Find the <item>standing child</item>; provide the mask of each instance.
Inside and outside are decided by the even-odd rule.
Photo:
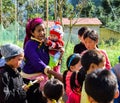
[[[73,53],[75,54],[70,55],[67,60],[67,64],[66,62],[67,66],[67,70],[65,72],[64,70],[63,77],[63,81],[66,94],[66,96],[69,96],[69,93],[72,91],[70,85],[70,78],[73,72],[75,71],[79,71],[81,68],[81,56],[79,54]]]
[[[105,59],[104,55],[99,52],[100,51],[94,50],[89,50],[87,51],[83,54],[83,55],[81,59],[81,63],[83,67],[85,73],[88,74],[97,69],[102,68],[102,70],[105,66]],[[80,103],[89,103],[86,92],[85,91],[84,83],[83,83],[81,95],[81,99]]]
[[[64,43],[63,39],[62,41],[63,33],[63,29],[59,22],[55,22],[55,26],[54,24],[50,29],[50,36],[48,37],[47,44],[49,47],[50,60],[49,65],[52,69],[53,67],[53,70],[59,73],[60,73],[60,67],[62,56],[64,52],[64,47],[63,49]]]
[[[80,103],[81,93],[82,89],[83,81],[85,78],[85,72],[83,72],[83,68],[82,67],[79,71],[75,72],[72,73],[70,80],[70,84],[72,91],[69,95],[68,98],[67,103]]]
[[[2,56],[4,56],[6,62],[4,66],[0,68],[0,103],[27,103],[26,98],[26,90],[25,92],[26,88],[27,90],[26,85],[25,86],[23,80],[19,73],[18,68],[19,68],[22,61],[24,57],[23,49],[22,49],[16,45],[12,44],[8,44],[1,46],[1,52]],[[23,86],[24,84],[24,88]]]
[[[108,68],[108,71],[111,67],[109,59],[107,54],[105,50],[101,50],[97,48],[98,40],[99,39],[98,36],[97,32],[93,30],[89,31],[87,31],[84,35],[83,40],[84,38],[85,45],[88,50],[92,50],[95,49],[99,51],[105,56],[106,63],[105,66],[107,70]]]
[[[93,73],[88,74],[85,80],[85,90],[88,96],[88,98],[90,102],[91,103],[115,103],[113,102],[115,97],[116,98],[117,98],[119,94],[118,89],[117,80],[115,75],[110,71],[104,69],[104,70],[99,69],[92,72]]]
[[[89,30],[91,30],[87,27],[81,27],[78,31],[78,37],[80,41],[80,43],[75,45],[74,48],[74,53],[78,53],[81,54],[84,50],[88,50],[87,49],[84,44],[84,40],[83,37],[85,33]]]
[[[48,80],[45,85],[44,88],[43,92],[45,97],[47,98],[47,103],[63,103],[62,98],[62,96],[64,92],[64,87],[62,83],[63,82],[58,81],[60,80],[55,79],[51,78],[53,79]]]

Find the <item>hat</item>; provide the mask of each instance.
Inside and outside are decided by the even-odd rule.
[[[23,49],[18,46],[14,44],[6,44],[2,46],[1,47],[1,53],[2,55],[5,59],[8,58],[15,56],[16,56],[23,53]]]
[[[50,30],[50,34],[52,34],[56,35],[59,39],[63,37],[64,31],[63,33],[63,28],[62,27],[59,23],[55,22],[55,25],[52,26]]]
[[[32,35],[31,32],[36,26],[36,25],[43,24],[43,19],[41,18],[32,18],[34,19],[29,19],[26,25],[26,36],[24,41],[24,45],[25,45],[27,41],[31,38]]]

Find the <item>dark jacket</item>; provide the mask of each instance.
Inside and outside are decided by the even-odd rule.
[[[24,83],[22,78],[17,71],[15,71],[9,66],[5,64],[5,65],[4,67],[0,67],[0,103],[27,103],[26,100],[26,93],[23,89],[22,87]]]

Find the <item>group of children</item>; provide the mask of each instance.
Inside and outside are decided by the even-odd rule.
[[[25,40],[24,47],[24,51],[16,45],[12,44],[8,44],[1,46],[1,53],[5,60],[4,65],[0,67],[0,103],[65,103],[63,102],[70,103],[119,103],[120,101],[118,99],[114,101],[114,98],[118,98],[119,94],[118,86],[119,82],[119,76],[118,72],[120,68],[115,67],[112,69],[107,55],[105,51],[99,49],[98,44],[98,35],[95,30],[91,30],[87,27],[82,27],[78,32],[78,37],[82,41],[74,47],[74,53],[69,56],[66,62],[67,69],[63,74],[60,74],[60,69],[61,59],[64,52],[64,43],[62,39],[63,35],[63,28],[59,22],[55,22],[55,25],[51,27],[50,32],[50,36],[46,38],[42,19],[36,18],[28,22],[26,29],[27,34]],[[24,72],[28,75],[33,75],[34,79],[21,77],[21,70],[20,66],[24,58],[25,64],[22,70]],[[42,89],[37,88],[42,81],[44,81],[43,79],[47,79],[46,80],[44,84]],[[53,74],[56,78],[52,78],[48,80],[47,77],[49,73]],[[53,71],[48,70],[53,67]],[[34,58],[31,61],[30,58]],[[58,78],[59,74],[61,78]],[[50,58],[50,63],[49,61]]]

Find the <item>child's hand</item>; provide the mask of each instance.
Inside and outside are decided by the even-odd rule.
[[[22,87],[26,92],[29,88],[30,87],[26,84],[25,83]]]

